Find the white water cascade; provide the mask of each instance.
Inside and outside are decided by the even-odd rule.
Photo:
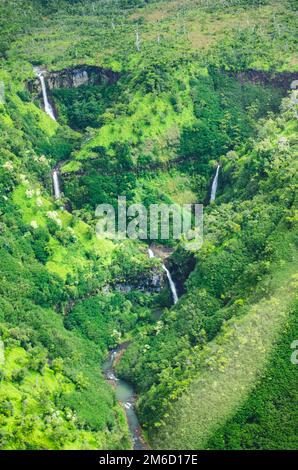
[[[219,175],[220,165],[218,164],[214,178],[212,184],[211,194],[210,199],[210,203],[211,203],[215,200],[216,196],[217,189],[218,183],[218,179]]]
[[[37,68],[35,69],[41,85],[45,112],[54,120],[56,120],[55,116],[54,111],[48,99],[47,90],[44,75],[43,77],[43,72],[39,69]]]
[[[169,284],[171,291],[173,299],[174,304],[176,304],[178,301],[178,296],[175,284],[173,280],[169,271],[165,265],[166,264],[162,264],[162,266],[164,270],[166,273]],[[153,250],[150,248],[148,248],[149,259],[150,258],[154,258],[155,256]]]
[[[61,195],[59,180],[58,170],[56,169],[54,169],[52,173],[53,187],[54,191],[54,195],[55,199],[60,199]]]
[[[53,108],[50,103],[48,97],[47,93],[47,89],[44,76],[43,77],[43,72],[38,68],[36,68],[35,71],[40,81],[42,92],[44,105],[44,109],[47,115],[53,119],[54,120],[56,120]],[[55,199],[59,199],[61,198],[61,194],[59,180],[59,172],[57,168],[54,168],[52,175],[54,194]]]

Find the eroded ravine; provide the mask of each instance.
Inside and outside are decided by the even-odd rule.
[[[124,409],[130,433],[132,438],[134,450],[143,450],[147,448],[138,419],[136,411],[136,403],[137,395],[132,385],[121,378],[117,377],[115,367],[117,363],[129,345],[129,342],[125,342],[110,351],[106,360],[103,366],[104,375],[107,381],[114,387],[117,400],[121,403]],[[41,83],[44,110],[51,119],[56,120],[55,113],[48,96],[47,88],[47,84],[41,69],[34,69]],[[61,192],[59,178],[60,161],[54,168],[52,172],[52,178],[54,194],[55,199],[61,199]],[[162,262],[162,268],[166,273],[174,304],[178,303],[178,295],[176,286],[167,267]],[[154,258],[155,254],[150,246],[148,249],[148,257]]]
[[[109,383],[114,387],[117,400],[123,405],[125,412],[130,432],[132,437],[134,450],[141,450],[147,448],[138,419],[136,411],[136,403],[137,395],[132,385],[121,378],[117,377],[115,366],[129,345],[129,341],[121,344],[116,348],[111,350],[106,361],[103,366],[104,375]],[[162,266],[166,273],[174,304],[178,303],[178,296],[175,284],[169,271],[163,262]],[[150,258],[154,258],[155,254],[150,246],[148,249],[148,254]]]
[[[103,369],[106,380],[114,387],[116,398],[122,405],[124,409],[130,433],[132,438],[134,450],[143,450],[148,448],[142,435],[142,430],[136,413],[135,406],[137,397],[133,386],[124,380],[117,377],[115,367],[118,361],[129,345],[129,342],[120,344],[117,348],[111,350],[106,361],[103,366]]]

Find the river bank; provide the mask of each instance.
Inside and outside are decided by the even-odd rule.
[[[132,438],[134,450],[144,450],[148,448],[145,442],[135,409],[135,406],[137,397],[132,385],[124,380],[117,377],[115,367],[117,363],[131,342],[125,342],[110,351],[108,357],[103,366],[104,375],[107,381],[113,386],[117,400],[122,404],[125,412],[128,425]]]

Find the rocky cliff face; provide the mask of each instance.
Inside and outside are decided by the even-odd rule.
[[[295,72],[275,72],[277,73],[263,71],[259,70],[255,70],[251,69],[251,70],[240,71],[236,72],[228,72],[227,71],[228,75],[236,77],[241,83],[248,81],[252,83],[261,85],[266,86],[270,86],[282,89],[286,91],[290,90],[292,82],[298,78],[298,74]]]
[[[136,290],[141,291],[148,294],[155,293],[159,293],[164,286],[165,284],[164,280],[166,276],[160,277],[162,276],[159,277],[152,280],[153,282],[148,281],[144,282],[140,281],[140,282],[136,284],[124,283],[118,283],[113,286],[114,289],[120,292],[127,293],[133,290]]]
[[[157,267],[155,267],[145,272],[137,278],[132,279],[127,282],[122,282],[120,281],[115,283],[113,287],[117,290],[121,292],[129,292],[132,290],[138,290],[147,293],[156,293],[160,292],[165,285],[165,281],[166,277],[162,269]]]
[[[119,73],[106,69],[100,67],[84,65],[80,65],[72,68],[68,68],[58,71],[48,71],[43,68],[43,73],[47,86],[50,90],[56,88],[75,88],[83,85],[114,84],[119,78]],[[34,94],[41,94],[41,89],[40,80],[37,78],[33,80],[30,80],[27,84],[29,91]]]

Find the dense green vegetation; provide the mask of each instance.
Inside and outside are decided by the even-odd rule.
[[[216,432],[207,445],[208,448],[223,449],[296,449],[297,443],[295,428],[297,421],[297,408],[292,406],[296,401],[295,393],[297,381],[296,365],[289,362],[289,345],[294,337],[297,337],[297,306],[291,313],[289,320],[284,328],[276,345],[265,374],[235,416]]]
[[[0,79],[5,97],[0,106],[0,445],[1,449],[127,449],[132,447],[124,410],[117,401],[112,387],[103,377],[102,368],[108,350],[129,339],[130,344],[117,365],[117,373],[133,384],[138,393],[137,412],[146,437],[153,448],[176,449],[297,449],[297,365],[290,363],[291,343],[297,336],[297,104],[289,86],[297,71],[296,5],[294,1],[233,0],[226,2],[183,0],[179,1],[107,0],[36,0],[12,2],[4,0],[0,4]],[[160,260],[148,258],[145,242],[100,240],[95,236],[95,207],[102,202],[117,206],[118,195],[125,195],[128,203],[208,203],[212,178],[218,162],[222,165],[216,201],[205,208],[205,241],[199,252],[185,252],[181,242],[158,240],[173,250],[168,262],[175,279],[182,281],[180,301],[173,307],[166,282],[158,294],[151,289],[151,278],[162,272]],[[50,93],[59,117],[55,123],[41,108],[39,97],[29,93],[28,83],[34,79],[33,65],[56,71],[82,65],[96,65],[120,73],[116,83],[55,89]],[[51,170],[59,162],[63,195],[60,201],[53,199]],[[282,87],[279,73],[285,73]]]
[[[99,127],[105,123],[109,118],[108,112],[106,111],[116,99],[116,97],[119,91],[117,86],[109,86],[104,85],[100,86],[83,86],[73,89],[55,89],[53,92],[56,104],[58,108],[59,120],[73,128],[78,129],[84,129],[87,127]]]
[[[2,408],[7,410],[1,419],[1,446],[5,448],[55,448],[76,446],[81,447],[120,447],[130,445],[127,433],[123,428],[124,418],[109,389],[100,374],[99,367],[104,351],[85,339],[67,332],[63,325],[64,306],[72,299],[100,286],[103,280],[97,273],[95,261],[98,255],[94,254],[89,261],[84,253],[91,241],[87,229],[82,223],[67,219],[70,215],[55,210],[45,191],[37,183],[37,176],[42,182],[49,172],[48,160],[36,156],[29,140],[24,138],[21,130],[13,126],[9,113],[9,105],[5,105],[8,113],[2,114],[1,171],[1,280],[1,313],[5,358],[1,384]],[[76,415],[76,421],[68,424],[65,413],[69,410]],[[63,262],[63,253],[66,249],[71,259],[68,266]],[[31,403],[26,408],[27,397],[33,394]],[[20,419],[20,412],[25,412],[25,420]],[[54,418],[51,425],[51,414],[57,416],[57,424]],[[31,432],[36,420],[36,434]],[[49,394],[44,392],[46,387],[53,391]],[[40,390],[35,388],[35,382],[40,383]],[[59,375],[54,375],[56,364]]]
[[[103,379],[100,368],[108,348],[114,346],[129,331],[143,322],[152,320],[144,305],[150,302],[140,294],[101,294],[100,305],[92,298],[88,309],[84,309],[86,320],[82,335],[80,327],[84,320],[83,315],[77,328],[75,316],[83,299],[103,291],[105,287],[128,280],[137,284],[140,270],[145,273],[149,268],[147,258],[133,242],[129,249],[96,239],[94,229],[56,204],[50,194],[50,169],[60,152],[62,135],[65,142],[73,134],[69,131],[65,134],[60,128],[33,105],[22,100],[17,94],[19,85],[15,82],[6,92],[5,103],[1,108],[1,243],[0,248],[1,266],[1,301],[0,318],[5,361],[1,368],[1,448],[36,448],[129,448],[131,444],[123,411],[117,403],[111,388]],[[97,319],[100,337],[96,336],[96,328],[86,324],[96,317],[99,307],[103,315]],[[48,149],[46,156],[39,153],[40,146]],[[133,270],[129,269],[131,256],[135,259]],[[10,82],[10,75],[3,74],[4,81]],[[132,302],[129,297],[133,299],[135,306],[131,316]],[[56,149],[50,155],[54,158],[49,160],[50,149]],[[74,312],[64,318],[72,307]],[[100,318],[105,326],[102,332]]]
[[[284,263],[297,263],[297,229],[295,222],[297,207],[295,188],[297,146],[295,135],[297,124],[293,119],[292,110],[288,109],[276,120],[272,119],[262,124],[259,140],[253,146],[237,154],[231,151],[222,161],[227,188],[221,199],[222,203],[208,213],[205,219],[206,232],[204,246],[197,255],[197,264],[186,285],[186,293],[176,307],[163,315],[158,329],[148,330],[129,348],[120,365],[119,371],[135,383],[141,393],[139,408],[140,415],[149,428],[149,434],[155,437],[155,445],[175,445],[175,434],[182,448],[196,448],[205,444],[198,438],[201,432],[207,438],[210,431],[204,422],[205,412],[210,413],[208,399],[204,410],[204,401],[200,392],[199,378],[202,374],[207,380],[214,375],[214,367],[219,370],[223,383],[231,381],[230,369],[225,365],[230,364],[235,347],[230,344],[230,337],[235,327],[235,318],[242,317],[248,322],[262,298],[272,297],[277,286],[287,286],[293,268],[277,276],[277,272]],[[283,384],[285,406],[291,406],[292,398],[291,382]],[[294,300],[294,296],[282,293],[271,300],[280,302],[275,307],[278,313],[283,301],[290,302]],[[184,409],[189,405],[191,414],[197,405],[200,409],[193,417],[201,427],[195,432],[196,424],[189,425],[191,418]],[[222,385],[223,394],[218,394],[219,399],[227,405],[232,398],[231,389],[227,397]],[[267,334],[273,334],[274,318],[272,307],[272,315],[268,319],[271,324]],[[288,437],[291,447],[296,440],[294,428]],[[260,340],[260,350],[265,353],[266,334]],[[244,374],[250,375],[251,365],[242,365]],[[250,335],[254,333],[247,327],[245,343],[250,341]],[[220,352],[216,358],[208,355],[217,347]],[[185,388],[196,394],[189,397],[184,393]],[[237,377],[239,390],[241,396],[241,377]],[[181,429],[185,414],[186,429]],[[284,107],[291,106],[290,100],[284,102]],[[270,443],[275,448],[276,440]],[[292,341],[296,336],[292,330]],[[223,202],[232,198],[233,202]],[[261,364],[261,352],[258,359]],[[235,342],[242,339],[235,337]],[[176,399],[182,395],[181,401]]]

